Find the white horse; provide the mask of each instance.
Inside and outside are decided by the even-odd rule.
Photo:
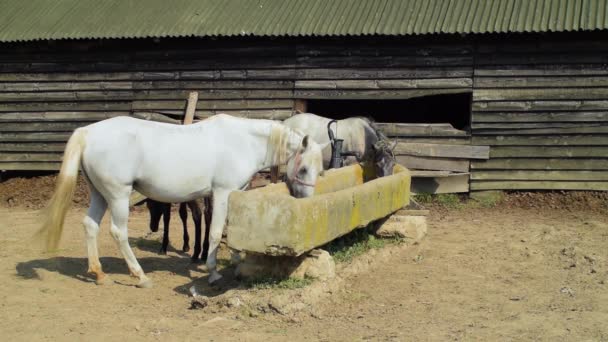
[[[269,167],[287,163],[288,181],[292,195],[299,197],[312,196],[317,178],[322,171],[322,147],[306,136],[274,121],[246,119],[220,114],[195,124],[182,126],[123,117],[112,118],[77,129],[70,138],[67,144],[55,191],[50,201],[40,233],[46,235],[47,248],[56,250],[61,235],[64,219],[73,194],[80,165],[90,186],[91,202],[84,224],[88,253],[88,272],[96,275],[96,283],[101,284],[108,279],[102,270],[98,255],[97,238],[100,222],[108,207],[111,212],[111,233],[128,265],[131,275],[139,278],[138,287],[150,287],[153,283],[143,272],[128,243],[127,223],[129,211],[129,197],[133,189],[152,199],[166,203],[185,202],[213,194],[213,211],[210,236],[210,248],[207,264],[210,284],[222,277],[216,269],[216,256],[227,214],[228,197],[230,192],[244,188],[255,173]]]
[[[372,121],[366,118],[360,117],[353,117],[337,121],[337,125],[332,125],[331,128],[336,138],[344,139],[342,151],[356,152],[357,157],[348,156],[343,164],[348,165],[363,161],[368,161],[373,162],[376,169],[376,175],[380,177],[391,175],[395,162],[394,156],[392,150],[394,146],[390,146],[387,138],[379,131],[375,127]],[[320,144],[325,144],[329,145],[328,124],[332,119],[309,113],[299,113],[287,119],[283,123],[288,127],[308,135],[315,141]],[[326,170],[329,166],[331,157],[331,148],[325,148],[323,151],[323,165]]]

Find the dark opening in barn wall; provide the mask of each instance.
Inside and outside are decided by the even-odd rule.
[[[354,116],[363,116],[372,118],[375,122],[406,123],[427,123],[431,124],[448,123],[458,130],[470,131],[472,93],[462,93],[460,94],[446,94],[429,96],[406,99],[376,100],[306,100],[308,112],[336,119],[342,119]]]
[[[308,112],[336,119],[342,119],[354,116],[363,116],[372,118],[378,126],[396,145],[394,151],[397,162],[409,168],[412,175],[412,191],[418,193],[468,192],[470,159],[479,156],[478,147],[470,145],[471,108],[472,93],[466,93],[432,95],[407,99],[359,100],[342,99],[338,100],[305,100],[306,104],[301,107]]]

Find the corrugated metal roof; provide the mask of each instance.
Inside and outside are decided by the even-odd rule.
[[[377,35],[400,35],[454,33],[488,33],[602,30],[608,28],[608,0],[170,0],[1,0],[0,5],[0,42],[61,39],[214,36],[309,36]]]

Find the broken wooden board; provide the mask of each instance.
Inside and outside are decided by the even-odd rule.
[[[422,143],[410,143],[398,142],[393,152],[396,155],[406,155],[428,157],[460,158],[463,159],[489,159],[490,151],[489,146],[459,145],[434,144]]]
[[[456,174],[446,177],[424,178],[412,178],[411,188],[411,192],[416,194],[421,193],[435,194],[448,193],[462,193],[469,192],[469,176],[468,172],[463,174]]]

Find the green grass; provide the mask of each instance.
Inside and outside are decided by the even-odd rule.
[[[386,239],[378,238],[371,234],[372,227],[368,226],[367,228],[358,229],[346,235],[331,242],[322,248],[326,249],[330,253],[336,262],[350,262],[353,258],[363,254],[372,249],[380,249],[390,244],[400,243],[404,239],[392,238]]]
[[[256,278],[248,280],[245,284],[247,288],[258,289],[296,289],[305,287],[309,285],[313,282],[313,279],[307,278],[302,279],[300,278],[291,278],[282,279],[271,277],[265,277],[263,278]]]
[[[463,204],[459,195],[457,194],[417,194],[413,196],[414,200],[420,204],[425,205],[437,205],[445,208],[452,209],[457,209],[462,208]]]

